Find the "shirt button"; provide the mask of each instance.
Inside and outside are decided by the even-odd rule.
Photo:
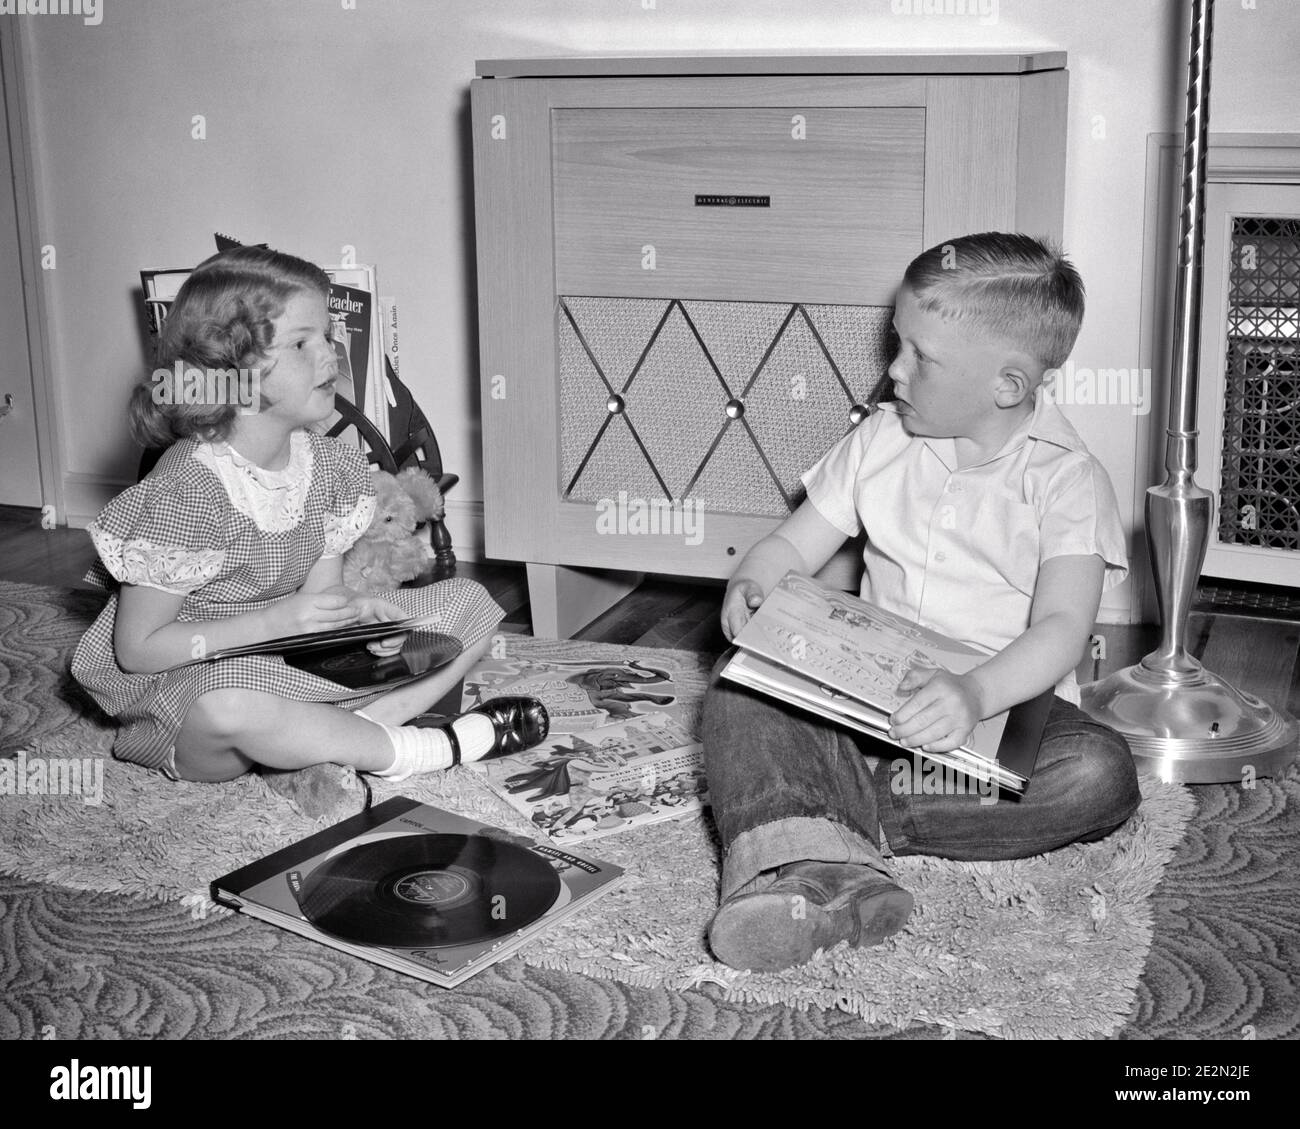
[[[941,551],[936,552],[934,558],[936,562],[944,562],[946,559],[946,554]]]

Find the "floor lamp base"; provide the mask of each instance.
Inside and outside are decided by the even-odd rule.
[[[1238,691],[1220,677],[1199,666],[1194,673],[1175,678],[1139,663],[1081,687],[1082,708],[1093,718],[1119,731],[1127,740],[1139,770],[1167,781],[1190,783],[1239,783],[1254,776],[1278,776],[1297,756],[1298,721],[1253,695]]]

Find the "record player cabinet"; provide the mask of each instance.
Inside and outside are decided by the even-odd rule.
[[[472,85],[486,551],[491,558],[526,562],[536,634],[567,637],[622,596],[646,573],[727,578],[746,551],[800,502],[798,476],[867,412],[887,364],[894,289],[909,259],[943,239],[986,229],[1061,237],[1068,86],[1064,52],[992,55],[700,55],[482,61]],[[828,567],[827,577],[851,585],[854,555],[845,553]]]

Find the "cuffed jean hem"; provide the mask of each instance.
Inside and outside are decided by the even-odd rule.
[[[730,846],[723,863],[721,897],[722,902],[737,895],[759,892],[775,878],[771,875],[766,882],[759,880],[764,873],[793,862],[816,861],[866,865],[891,878],[876,846],[860,834],[830,819],[800,816],[779,819],[749,829],[739,834]]]

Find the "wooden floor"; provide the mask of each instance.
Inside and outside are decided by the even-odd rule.
[[[1293,612],[1286,618],[1268,618],[1198,605],[1190,618],[1188,647],[1209,669],[1295,715],[1300,715],[1300,623]],[[720,653],[726,645],[718,623],[723,586],[713,582],[690,582],[652,577],[576,636],[585,640]],[[0,579],[61,587],[87,587],[82,578],[96,557],[86,532],[62,527],[46,530],[21,511],[0,510]],[[502,630],[527,633],[531,628],[525,573],[522,565],[462,562],[458,572],[483,584],[507,613]],[[1136,662],[1159,642],[1157,628],[1147,625],[1098,625],[1095,630],[1105,641],[1105,659],[1084,661],[1077,672],[1082,683]]]

